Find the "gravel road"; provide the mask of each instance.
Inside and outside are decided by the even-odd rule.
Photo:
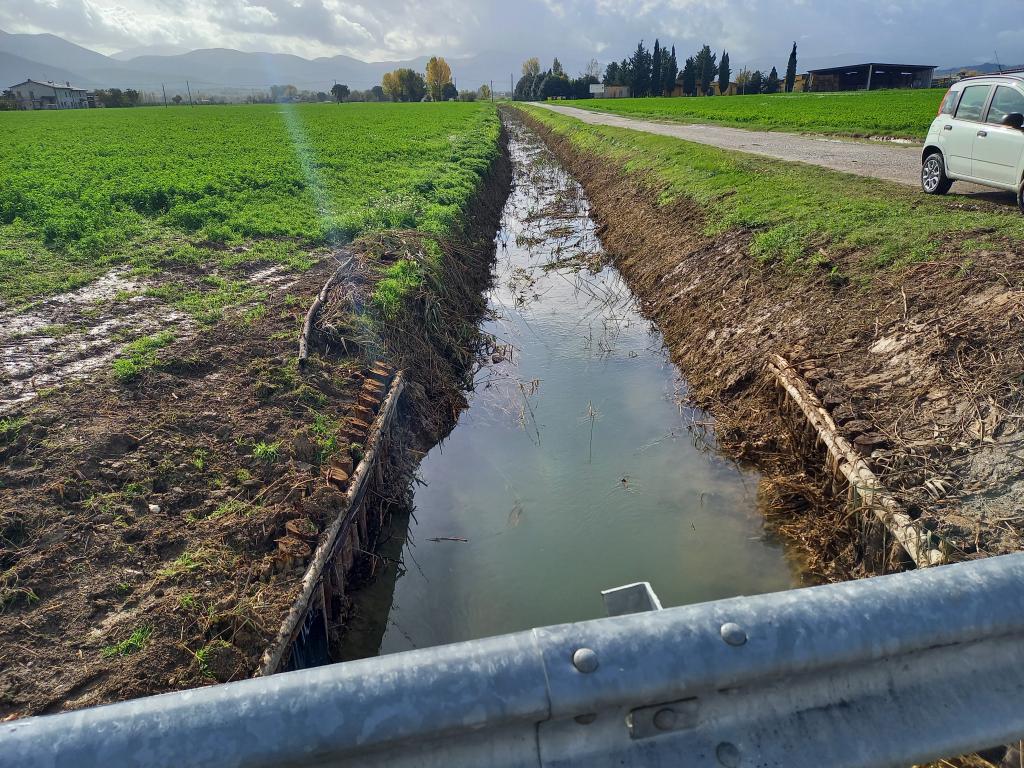
[[[742,129],[706,124],[688,124],[655,122],[547,103],[537,105],[591,124],[612,126],[679,138],[689,141],[766,156],[783,160],[807,163],[845,172],[891,181],[914,187],[918,187],[921,159],[921,146],[845,140],[827,137]],[[953,194],[984,198],[996,203],[1016,205],[1013,194],[999,192],[959,181],[953,188]]]

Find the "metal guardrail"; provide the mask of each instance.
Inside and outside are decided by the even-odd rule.
[[[783,766],[791,768],[903,766],[1012,741],[1024,737],[1024,553],[853,582],[613,617],[256,679],[0,725],[0,766],[174,766],[467,766],[726,766]]]

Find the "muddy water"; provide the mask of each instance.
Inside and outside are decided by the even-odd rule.
[[[604,616],[601,589],[642,580],[650,581],[666,606],[789,588],[796,580],[781,544],[766,535],[756,501],[758,477],[723,460],[709,448],[708,417],[681,404],[684,384],[666,357],[661,336],[638,314],[635,299],[602,253],[580,186],[563,172],[533,135],[512,125],[515,186],[504,213],[490,302],[493,317],[483,327],[503,346],[503,355],[480,372],[470,406],[448,439],[425,456],[407,536],[401,530],[383,554],[397,562],[384,577],[356,596],[356,616],[347,633],[346,658],[407,650],[551,624]]]

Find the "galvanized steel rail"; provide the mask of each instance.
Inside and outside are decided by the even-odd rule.
[[[493,638],[273,676],[0,725],[0,766],[154,766],[461,766],[778,766],[788,768],[904,766],[1012,741],[1024,737],[1024,553],[853,582],[555,626]]]

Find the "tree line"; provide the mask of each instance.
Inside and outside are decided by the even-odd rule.
[[[590,98],[590,85],[599,83],[599,63],[595,60],[591,60],[583,72],[574,78],[569,78],[557,56],[553,61],[551,68],[545,71],[541,70],[539,61],[535,56],[526,60],[522,66],[522,75],[514,90],[514,99],[519,100],[545,100],[551,98]]]
[[[606,86],[628,86],[632,97],[714,95],[716,90],[722,94],[730,94],[733,74],[730,54],[723,50],[719,56],[705,43],[698,52],[679,63],[675,46],[663,46],[657,38],[652,49],[647,49],[641,39],[631,56],[608,64],[599,80],[600,67],[594,59],[577,78],[569,79],[557,58],[550,69],[541,72],[537,58],[529,58],[523,63],[522,75],[513,93],[516,100],[545,100],[551,98],[591,98],[590,85],[600,83]],[[792,92],[797,74],[797,46],[794,41],[784,77],[781,81],[775,66],[767,75],[759,71],[740,70],[735,81],[737,94],[775,93],[781,90]]]
[[[490,88],[485,84],[476,90],[458,90],[453,80],[451,67],[444,58],[435,56],[428,60],[425,73],[422,74],[410,68],[400,68],[385,74],[382,79],[381,87],[386,96],[393,101],[408,102],[422,101],[426,99],[433,101],[448,101],[452,100],[471,101],[491,98]]]

